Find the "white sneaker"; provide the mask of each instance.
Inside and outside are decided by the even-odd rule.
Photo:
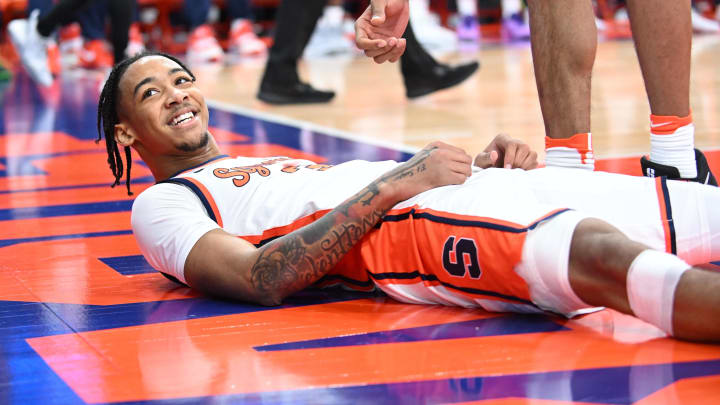
[[[429,8],[429,2],[421,0],[415,0],[410,2],[410,20],[412,24],[413,31],[419,43],[425,48],[429,50],[433,50],[452,51],[458,49],[458,39],[455,32],[444,27],[439,22],[438,17],[430,13]]]
[[[336,25],[326,24],[320,19],[304,51],[304,57],[308,58],[340,55],[352,53],[354,49],[354,45],[352,41],[348,39],[344,32],[342,24]]]
[[[694,31],[698,33],[715,33],[720,32],[720,23],[711,19],[706,18],[693,7],[691,7],[691,20],[692,26]]]
[[[53,81],[48,62],[48,54],[47,50],[49,38],[44,37],[37,31],[37,27],[39,16],[39,10],[35,9],[31,13],[28,19],[18,19],[11,21],[8,25],[8,33],[13,44],[20,57],[20,59],[27,72],[33,80],[42,85],[47,87],[51,85]]]

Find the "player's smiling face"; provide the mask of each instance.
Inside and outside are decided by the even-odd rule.
[[[119,114],[120,122],[115,130],[120,142],[123,135],[132,137],[132,143],[138,143],[147,151],[154,154],[172,155],[196,152],[202,150],[208,143],[208,110],[203,95],[195,85],[195,81],[188,72],[175,62],[162,56],[149,56],[140,59],[128,67],[119,84]]]

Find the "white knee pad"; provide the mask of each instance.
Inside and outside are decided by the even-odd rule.
[[[653,250],[645,250],[636,257],[628,270],[626,287],[630,306],[635,316],[658,327],[670,335],[674,335],[672,325],[674,296],[677,285],[683,273],[691,267],[688,263],[671,254]]]

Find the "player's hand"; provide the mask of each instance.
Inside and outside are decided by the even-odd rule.
[[[402,36],[407,26],[409,17],[409,9],[408,0],[371,0],[371,3],[361,16],[357,19],[355,24],[356,44],[358,48],[364,51],[365,55],[372,58],[377,63],[383,63],[387,61],[396,62],[405,51],[406,41]]]
[[[538,166],[537,153],[531,150],[529,146],[524,142],[520,140],[512,138],[506,134],[500,134],[495,137],[483,152],[479,153],[475,158],[474,165],[483,168],[495,167],[502,168],[518,168],[526,170],[534,169]]]
[[[385,181],[395,193],[396,200],[401,201],[433,188],[447,185],[462,184],[471,174],[472,157],[460,148],[440,142],[433,142],[416,154],[408,161],[399,166],[384,177]]]

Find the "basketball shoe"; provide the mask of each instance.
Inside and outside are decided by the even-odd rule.
[[[130,25],[128,36],[128,43],[125,52],[125,56],[131,57],[145,50],[144,42],[142,36],[138,22]]]
[[[39,10],[35,9],[31,13],[28,19],[17,19],[10,22],[7,28],[12,42],[20,57],[21,62],[27,72],[34,81],[46,87],[51,85],[53,80],[52,74],[50,70],[48,58],[48,48],[50,39],[41,35],[37,30],[39,15]]]
[[[72,23],[60,29],[59,32],[58,46],[62,61],[64,66],[73,67],[78,65],[83,46],[83,39],[81,33],[81,26],[77,23]]]
[[[223,51],[218,42],[210,25],[201,25],[192,31],[188,39],[188,46],[186,55],[188,62],[192,64],[219,62],[223,59]]]
[[[460,16],[456,29],[457,36],[460,41],[472,42],[476,42],[480,40],[480,29],[478,21],[476,16],[470,15]]]
[[[695,149],[695,155],[697,171],[697,177],[689,179],[687,178],[681,178],[679,170],[675,167],[652,162],[645,156],[641,157],[641,164],[643,175],[649,177],[666,177],[669,179],[691,181],[714,186],[718,186],[716,179],[710,169],[705,156],[700,150]]]
[[[229,38],[229,52],[242,56],[258,56],[267,52],[267,45],[259,38],[257,36],[253,30],[252,23],[246,19],[237,19],[232,23]]]
[[[85,42],[79,58],[79,65],[86,69],[105,69],[112,68],[114,60],[112,53],[108,49],[104,41],[99,39],[98,39]]]

